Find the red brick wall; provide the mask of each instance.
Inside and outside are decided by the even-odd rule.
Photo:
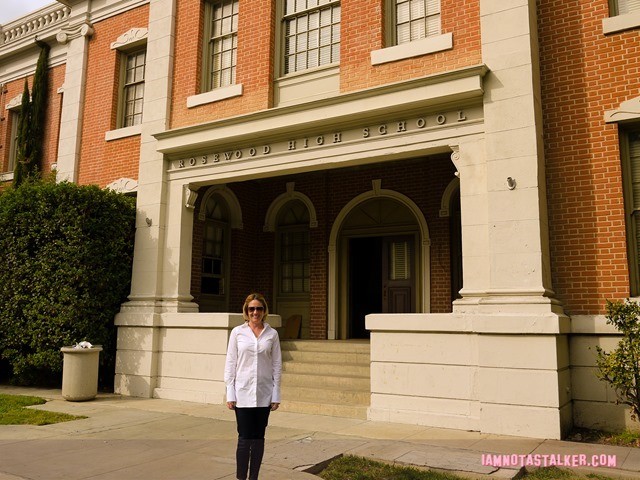
[[[78,184],[96,184],[103,187],[120,178],[128,178],[137,179],[140,147],[140,135],[105,142],[105,133],[116,128],[118,104],[120,51],[109,48],[111,44],[122,34],[133,28],[147,28],[149,6],[145,5],[97,23],[93,25],[95,32],[89,41],[87,76],[82,134],[81,159],[78,170]]]
[[[286,182],[295,181],[295,190],[308,196],[316,209],[318,226],[311,229],[311,314],[310,325],[312,338],[327,338],[328,239],[332,226],[343,207],[356,196],[372,189],[372,180],[382,178],[382,188],[394,190],[406,195],[414,201],[423,212],[428,224],[431,243],[431,312],[451,312],[449,234],[449,218],[439,218],[440,204],[445,188],[453,178],[454,168],[448,156],[411,161],[395,162],[351,169],[341,169],[229,185],[236,195],[242,208],[244,229],[232,232],[231,299],[230,308],[234,311],[239,310],[248,292],[255,290],[266,294],[268,299],[273,299],[275,233],[262,231],[267,210],[273,201],[286,190]],[[202,240],[202,223],[196,220],[193,239],[192,294],[198,299]],[[196,205],[196,218],[200,207]]]
[[[51,165],[57,161],[59,126],[62,96],[56,92],[64,84],[65,66],[61,65],[49,69],[49,102],[47,110],[42,165],[40,165],[41,171],[45,174],[51,171]],[[11,131],[12,127],[9,113],[5,108],[8,102],[17,96],[21,96],[24,88],[24,78],[5,84],[5,94],[0,93],[0,135],[0,172],[6,172],[8,165],[11,141]],[[29,76],[28,80],[30,93],[33,85],[33,76]]]
[[[236,84],[243,84],[243,94],[237,97],[188,109],[186,103],[188,97],[200,93],[202,49],[203,51],[202,33],[204,26],[204,9],[202,0],[181,0],[178,4],[176,23],[175,70],[173,85],[172,113],[171,120],[172,128],[214,120],[244,113],[266,109],[271,105],[273,77],[274,0],[243,0],[239,2],[237,67],[236,74]]]
[[[199,93],[202,51],[202,35],[204,11],[201,0],[184,0],[178,3],[176,35],[175,64],[171,125],[175,128],[262,110],[272,106],[274,65],[275,47],[275,2],[271,0],[242,0],[239,5],[237,83],[243,84],[243,95],[190,109],[186,108],[187,97]],[[447,71],[481,63],[479,0],[442,0],[442,33],[454,32],[454,49],[377,66],[371,66],[370,52],[384,46],[382,0],[357,0],[342,3],[341,26],[341,91],[348,92]]]
[[[453,33],[454,49],[375,66],[371,65],[370,52],[384,47],[384,0],[353,0],[341,3],[341,59],[340,63],[341,81],[341,91],[347,92],[410,79],[461,68],[481,63],[479,0],[441,0],[441,33]]]
[[[594,314],[603,312],[606,300],[624,298],[630,295],[625,233],[618,126],[604,123],[604,111],[617,108],[621,102],[637,96],[640,90],[640,54],[637,29],[605,36],[602,32],[602,19],[608,16],[608,0],[556,0],[539,2],[539,27],[544,125],[553,285],[558,297],[569,314]]]

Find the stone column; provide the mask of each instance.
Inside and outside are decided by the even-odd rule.
[[[124,304],[116,318],[118,329],[118,347],[116,363],[116,392],[128,395],[151,397],[157,385],[157,374],[159,355],[159,334],[163,313],[185,311],[178,296],[172,292],[166,295],[164,290],[170,283],[171,272],[165,272],[166,265],[173,260],[167,258],[167,203],[168,191],[165,160],[162,154],[157,151],[157,143],[153,135],[169,128],[171,89],[173,70],[176,0],[150,0],[145,81],[145,92],[142,121],[137,204],[136,233],[131,290],[128,302]],[[183,202],[176,199],[183,209]]]
[[[89,2],[85,1],[74,5],[69,22],[69,25],[56,34],[56,38],[59,43],[68,45],[65,70],[65,78],[63,86],[63,97],[56,169],[57,169],[57,181],[77,181],[78,165],[81,143],[88,49],[89,39],[94,31],[87,19],[88,17]]]

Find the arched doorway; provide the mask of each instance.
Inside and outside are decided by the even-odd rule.
[[[329,338],[369,338],[364,322],[365,315],[372,313],[409,313],[429,311],[429,238],[427,226],[421,211],[410,199],[397,192],[375,189],[359,196],[345,206],[334,224],[330,239]]]

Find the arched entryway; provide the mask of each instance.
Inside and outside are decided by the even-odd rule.
[[[329,280],[329,339],[368,338],[364,322],[365,316],[370,313],[411,313],[429,311],[429,237],[427,224],[421,211],[412,200],[398,192],[381,189],[379,181],[375,181],[373,190],[356,197],[343,208],[333,225],[329,247]]]

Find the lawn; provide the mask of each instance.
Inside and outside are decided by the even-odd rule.
[[[447,473],[436,471],[431,471],[409,467],[396,466],[354,456],[343,456],[333,461],[318,475],[325,480],[466,480],[466,478]],[[582,474],[572,471],[559,469],[555,467],[547,467],[526,473],[522,478],[530,480],[583,480],[587,479],[600,480],[613,480],[609,477],[591,474]]]
[[[33,405],[41,405],[46,403],[45,399],[38,397],[31,396],[11,395],[0,394],[0,425],[45,425],[75,420],[87,417],[74,416],[66,414],[26,408]]]

